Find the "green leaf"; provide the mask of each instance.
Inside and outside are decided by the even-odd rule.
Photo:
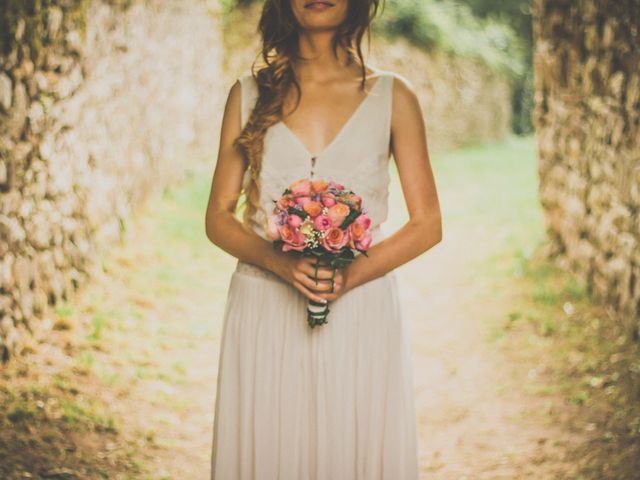
[[[288,207],[287,209],[287,213],[296,215],[303,219],[305,219],[308,215],[304,210],[300,210],[294,207]]]
[[[359,216],[361,212],[360,211],[355,209],[351,209],[349,213],[343,222],[340,226],[340,228],[344,230],[346,228]]]

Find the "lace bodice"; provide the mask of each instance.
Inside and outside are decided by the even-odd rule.
[[[294,181],[303,178],[314,178],[337,181],[363,198],[363,207],[370,217],[374,243],[383,237],[384,233],[379,227],[386,220],[388,211],[388,199],[391,117],[393,73],[382,71],[367,95],[331,142],[317,154],[310,153],[297,136],[281,121],[268,129],[264,141],[263,157],[260,175],[261,186],[260,203],[267,215],[271,213],[274,201],[280,197],[284,189]],[[258,91],[254,78],[248,74],[239,78],[241,85],[241,121],[244,126],[257,99]],[[254,217],[252,227],[262,238],[267,238],[263,225],[264,216],[259,210]],[[243,186],[250,176],[245,172]]]

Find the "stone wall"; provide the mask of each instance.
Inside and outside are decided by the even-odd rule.
[[[540,193],[551,243],[549,253],[562,266],[578,273],[588,284],[593,293],[616,308],[633,326],[637,337],[640,314],[640,4],[635,0],[536,0],[534,13],[536,100],[534,119],[538,137]]]
[[[511,101],[512,85],[507,75],[497,73],[478,61],[473,59],[453,56],[437,50],[425,51],[400,38],[390,41],[383,38],[375,38],[372,47],[371,64],[383,69],[395,71],[409,80],[415,87],[424,113],[430,152],[434,153],[480,142],[499,139],[511,132]]]
[[[66,0],[44,2],[19,0],[0,5],[2,31],[0,59],[0,355],[4,361],[20,349],[28,335],[45,327],[48,307],[66,298],[93,274],[100,256],[125,231],[129,213],[149,196],[182,177],[189,167],[214,156],[225,92],[220,87],[222,55],[216,0],[167,1],[157,0],[106,1]]]

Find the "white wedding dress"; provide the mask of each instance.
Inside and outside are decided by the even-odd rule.
[[[297,290],[267,270],[239,261],[230,281],[224,317],[218,370],[211,471],[211,480],[415,480],[419,477],[417,430],[409,324],[399,302],[395,271],[353,289],[330,304],[328,323],[311,329],[306,320],[306,299]],[[261,174],[261,203],[268,214],[287,185],[300,178],[335,180],[363,197],[363,205],[372,220],[374,244],[385,236],[379,225],[387,218],[389,150],[393,73],[383,71],[352,115],[329,145],[313,156],[282,121],[267,130]],[[251,74],[241,77],[243,126],[257,98],[257,87]],[[258,213],[253,228],[258,234],[267,239]]]

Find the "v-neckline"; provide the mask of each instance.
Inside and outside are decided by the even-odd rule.
[[[336,144],[343,134],[354,120],[367,102],[378,85],[382,80],[385,72],[380,72],[380,76],[375,81],[371,87],[368,94],[359,103],[329,143],[317,152],[315,153],[311,152],[305,145],[296,133],[293,132],[283,120],[278,123],[296,142],[306,154],[309,158],[316,158],[325,153],[335,144]]]

